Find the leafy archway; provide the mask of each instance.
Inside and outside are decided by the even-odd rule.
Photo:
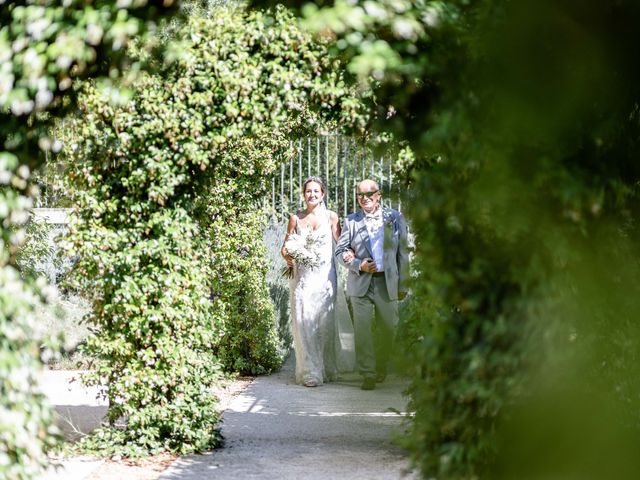
[[[176,34],[180,44],[173,62],[136,82],[132,101],[116,109],[90,85],[82,96],[82,119],[75,128],[70,177],[78,192],[78,218],[72,229],[72,249],[80,258],[75,273],[75,285],[92,296],[93,312],[89,320],[99,328],[86,347],[97,366],[86,381],[104,387],[109,401],[109,426],[92,437],[102,447],[131,455],[162,450],[186,452],[204,449],[217,443],[215,401],[209,393],[222,369],[259,373],[270,372],[281,364],[272,306],[265,285],[266,264],[261,238],[264,216],[262,206],[267,178],[289,147],[291,135],[314,129],[322,118],[355,125],[358,118],[358,101],[351,95],[321,45],[302,32],[284,8],[268,13],[221,9],[204,18],[194,18]],[[127,429],[115,428],[117,419],[127,417]]]
[[[37,333],[40,322],[35,310],[47,296],[42,283],[17,267],[16,260],[24,239],[29,210],[38,191],[29,172],[43,165],[46,151],[58,151],[61,145],[50,138],[50,129],[55,121],[76,108],[73,85],[80,79],[98,78],[102,84],[123,76],[131,77],[144,66],[128,57],[126,46],[135,38],[141,41],[167,17],[178,11],[178,0],[142,0],[134,2],[75,0],[4,0],[0,9],[0,143],[0,248],[0,411],[2,438],[0,453],[0,478],[36,478],[48,462],[47,453],[56,441],[52,407],[46,405],[38,387],[37,375],[42,360],[52,353],[55,342],[42,342]]]

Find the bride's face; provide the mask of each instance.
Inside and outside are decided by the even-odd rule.
[[[321,186],[316,182],[310,181],[306,186],[304,192],[304,199],[306,204],[311,207],[318,205],[323,199],[324,195]]]

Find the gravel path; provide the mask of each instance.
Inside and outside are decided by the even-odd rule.
[[[393,441],[393,437],[402,433],[402,416],[397,413],[404,410],[407,401],[400,395],[405,383],[396,378],[389,379],[372,391],[360,391],[361,378],[354,374],[346,374],[337,382],[313,388],[295,385],[293,381],[293,361],[289,360],[279,373],[258,378],[234,400],[224,414],[222,432],[225,438],[224,448],[202,455],[192,455],[179,458],[160,476],[160,480],[255,479],[267,480],[296,479],[322,480],[329,479],[400,479],[409,465],[405,454]],[[403,478],[417,478],[414,474]]]
[[[63,459],[64,469],[47,473],[42,480],[132,480],[279,479],[365,479],[369,480],[382,479],[417,478],[415,474],[407,474],[408,460],[393,438],[402,434],[403,418],[399,413],[405,411],[406,399],[400,394],[406,383],[392,376],[372,391],[360,391],[361,378],[355,374],[343,374],[339,381],[314,388],[295,386],[292,357],[277,374],[255,378],[241,378],[225,383],[218,393],[224,411],[222,429],[226,444],[222,448],[206,454],[181,457],[162,455],[136,461],[118,461],[88,458]],[[60,423],[69,439],[89,431],[98,424],[107,407],[95,399],[95,392],[84,389],[77,382],[67,383],[80,372],[62,371],[46,371],[42,381],[43,389],[59,412]]]
[[[96,398],[97,390],[85,388],[76,380],[82,372],[73,370],[46,370],[41,377],[40,384],[43,392],[56,409],[59,425],[66,439],[72,441],[89,432],[98,426],[106,412],[107,408],[104,402]],[[165,454],[137,460],[122,460],[98,459],[90,457],[61,458],[55,460],[61,463],[60,467],[50,469],[40,480],[157,480],[163,471],[177,459],[176,455]],[[217,391],[221,410],[226,410],[236,396],[249,386],[255,377],[240,377],[233,380],[225,380]]]

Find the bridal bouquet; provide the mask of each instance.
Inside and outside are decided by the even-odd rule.
[[[289,255],[294,259],[295,263],[312,269],[320,264],[320,238],[313,231],[309,231],[305,234],[291,234],[284,245]],[[293,268],[286,266],[281,274],[286,278],[293,278]]]

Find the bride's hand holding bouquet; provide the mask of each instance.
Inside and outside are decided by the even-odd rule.
[[[297,264],[312,269],[318,266],[320,261],[319,238],[312,229],[302,234],[293,233],[289,235],[283,246],[282,252],[287,264],[282,273],[283,277],[293,278],[294,264]]]

